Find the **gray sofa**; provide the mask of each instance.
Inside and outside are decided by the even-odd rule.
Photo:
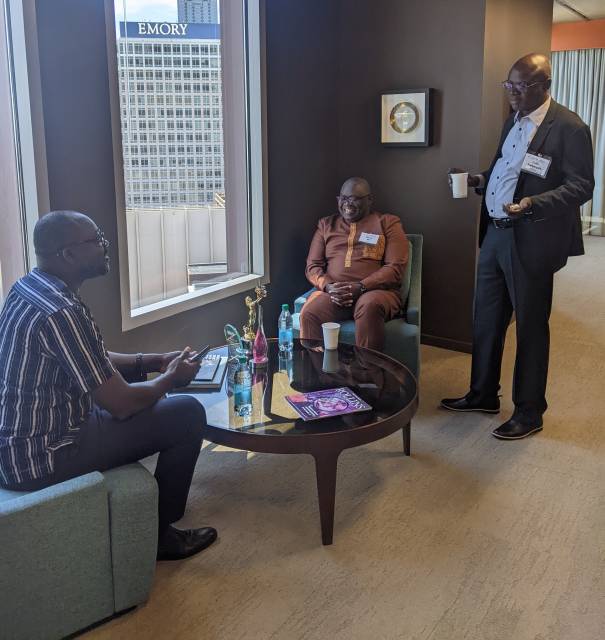
[[[44,639],[61,638],[121,611],[147,601],[154,575],[157,545],[157,485],[155,479],[142,465],[135,463],[101,473],[95,472],[34,492],[16,492],[0,489],[0,636],[4,639]]]

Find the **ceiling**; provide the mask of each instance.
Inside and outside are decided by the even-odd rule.
[[[554,0],[553,9],[553,23],[582,21],[583,18],[569,9],[565,5],[571,7],[591,20],[605,18],[605,0]]]

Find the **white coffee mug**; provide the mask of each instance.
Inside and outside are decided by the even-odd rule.
[[[453,198],[467,198],[468,194],[468,173],[454,173],[450,174],[452,185],[452,192]]]
[[[323,336],[324,342],[324,348],[327,350],[333,350],[338,348],[338,338],[339,334],[340,324],[333,322],[322,323]]]

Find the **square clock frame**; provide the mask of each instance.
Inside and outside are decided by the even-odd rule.
[[[426,147],[432,145],[431,116],[432,99],[433,89],[424,88],[425,89],[397,90],[386,90],[381,93],[381,144],[385,146],[402,147],[407,146]]]

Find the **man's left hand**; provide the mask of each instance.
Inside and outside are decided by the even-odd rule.
[[[530,197],[524,197],[518,204],[512,203],[507,204],[503,205],[503,211],[511,217],[519,216],[525,214],[530,211],[532,206],[532,202]]]

